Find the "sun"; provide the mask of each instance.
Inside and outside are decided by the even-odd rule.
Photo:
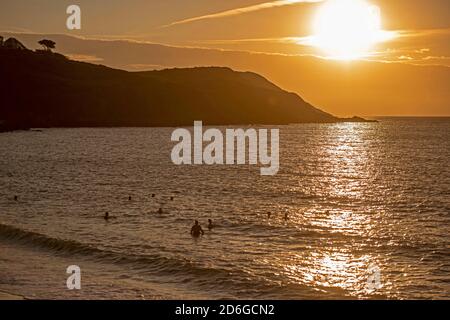
[[[390,33],[382,30],[381,21],[381,16],[379,7],[372,5],[363,0],[329,0],[320,8],[314,21],[314,35],[311,39],[312,44],[321,49],[331,58],[347,60],[357,59],[368,55],[371,48],[376,44],[386,40],[391,37]]]

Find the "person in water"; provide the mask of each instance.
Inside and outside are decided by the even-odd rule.
[[[109,220],[110,216],[109,218],[109,212],[105,212],[104,218],[105,220]]]
[[[286,212],[284,216],[284,220],[286,221],[289,220],[289,216],[287,212]]]
[[[208,219],[208,228],[210,232],[214,227],[214,226],[211,219]]]
[[[15,202],[16,201],[18,201],[18,196],[16,194],[14,197]]]
[[[162,207],[160,207],[157,212],[158,214],[162,214],[163,212],[163,211]]]
[[[195,220],[194,226],[192,226],[191,231],[191,235],[194,237],[199,237],[200,235],[204,235],[204,232],[202,228],[199,224],[198,220]]]

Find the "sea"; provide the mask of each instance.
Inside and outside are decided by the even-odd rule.
[[[175,128],[56,128],[0,133],[0,290],[32,299],[397,299],[450,299],[450,118],[386,118],[370,123],[303,124],[270,127],[280,129],[280,170],[275,176],[262,176],[258,165],[174,165],[170,157],[172,148],[171,135]],[[81,288],[70,290],[67,285],[69,266],[79,266]],[[194,239],[189,232],[196,219],[206,233]],[[214,229],[208,230],[208,218],[213,221]],[[104,213],[109,211],[110,219],[104,220]]]

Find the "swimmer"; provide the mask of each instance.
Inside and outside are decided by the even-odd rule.
[[[128,200],[131,201],[132,199],[131,195],[130,197],[129,195]]]
[[[173,201],[174,199],[173,195],[172,197],[171,195],[170,200]]]
[[[268,219],[272,218],[271,217],[271,212],[268,212],[267,215],[268,215]]]
[[[160,207],[157,212],[158,214],[162,214],[163,212],[163,211],[162,207]]]
[[[287,211],[284,216],[284,220],[287,220],[285,221],[289,220],[289,217]]]
[[[18,201],[18,196],[16,194],[14,197],[14,201]]]
[[[204,235],[204,232],[202,228],[197,220],[196,219],[193,227],[192,225],[191,231],[192,232],[190,232],[193,237],[199,237],[200,235]]]
[[[214,226],[211,219],[208,219],[208,228],[210,232],[214,227]]]
[[[153,199],[155,196],[154,192],[151,196]]]
[[[109,212],[105,212],[104,218],[106,221],[109,220],[110,216],[109,217]]]

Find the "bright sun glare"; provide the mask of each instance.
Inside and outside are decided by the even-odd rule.
[[[380,9],[376,6],[370,4],[363,0],[329,0],[320,8],[314,22],[314,27],[315,33],[311,40],[311,44],[323,50],[329,57],[337,59],[350,60],[360,58],[368,55],[371,48],[376,44],[391,38],[392,34],[382,30]]]

